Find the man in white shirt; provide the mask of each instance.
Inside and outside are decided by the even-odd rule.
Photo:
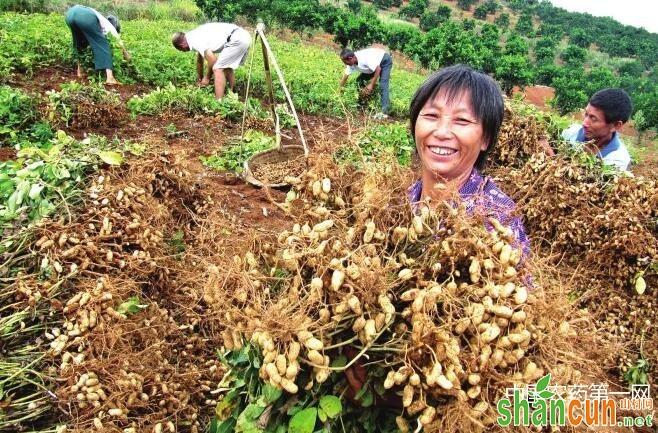
[[[571,126],[562,133],[562,138],[575,144],[592,142],[592,144],[585,144],[584,149],[602,159],[605,165],[613,166],[622,171],[628,171],[631,160],[630,155],[626,147],[619,137],[619,132],[630,117],[632,112],[632,104],[629,96],[623,89],[611,88],[598,91],[590,99],[586,107],[582,126],[577,124]]]
[[[197,79],[201,86],[209,85],[211,75],[214,75],[215,94],[218,100],[224,96],[226,83],[229,82],[229,87],[232,91],[235,85],[234,70],[245,62],[251,43],[251,35],[244,29],[234,24],[228,23],[206,23],[186,33],[176,32],[172,37],[172,43],[179,51],[197,51]],[[207,63],[207,67],[204,74],[204,58]]]
[[[355,52],[346,48],[341,51],[340,56],[342,61],[346,66],[343,76],[340,82],[341,89],[345,85],[350,75],[357,70],[361,73],[357,80],[360,86],[365,85],[363,91],[367,96],[373,91],[378,79],[379,79],[380,94],[381,98],[382,112],[375,115],[376,118],[382,119],[387,117],[390,110],[390,102],[389,89],[390,77],[393,64],[391,56],[385,50],[378,48],[367,48]]]

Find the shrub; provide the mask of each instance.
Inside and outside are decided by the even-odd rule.
[[[33,98],[20,91],[7,86],[0,86],[0,145],[8,140],[15,139],[20,132],[24,131],[39,118],[35,101]]]
[[[426,10],[429,4],[429,0],[410,0],[408,4],[402,7],[399,12],[399,15],[404,18],[416,18],[421,16]]]

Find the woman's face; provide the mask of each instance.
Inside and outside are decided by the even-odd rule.
[[[435,97],[428,100],[421,110],[417,119],[414,133],[417,150],[422,163],[423,177],[428,175],[446,182],[459,181],[460,185],[468,178],[481,151],[486,150],[487,145],[483,137],[483,128],[481,122],[476,117],[470,102],[470,95],[467,91],[456,95],[450,102],[445,92],[440,90]]]

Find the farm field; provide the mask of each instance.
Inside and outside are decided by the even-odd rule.
[[[122,34],[134,60],[119,63],[116,72],[122,86],[105,87],[94,78],[76,79],[68,32],[60,15],[0,13],[0,234],[0,431],[217,432],[410,431],[423,424],[426,431],[494,431],[495,402],[509,385],[536,383],[551,372],[551,385],[608,384],[611,390],[624,391],[632,384],[656,384],[658,356],[658,177],[653,153],[644,153],[633,169],[644,176],[626,177],[606,171],[590,157],[566,151],[556,137],[569,120],[510,100],[500,141],[487,171],[517,203],[532,241],[531,259],[517,270],[500,256],[506,230],[499,226],[492,235],[458,209],[440,209],[418,221],[405,205],[406,191],[413,178],[413,143],[407,127],[408,102],[425,76],[400,68],[394,69],[392,92],[393,119],[381,122],[370,119],[377,97],[364,113],[357,107],[355,86],[340,95],[336,90],[342,67],[334,50],[306,43],[303,37],[268,37],[291,92],[311,153],[306,170],[294,175],[292,190],[256,188],[238,176],[245,158],[275,145],[260,48],[254,49],[251,100],[243,100],[250,62],[237,71],[238,93],[217,102],[209,89],[194,86],[194,56],[177,52],[168,41],[172,32],[195,26],[187,21],[126,20]],[[482,335],[469,321],[481,306],[481,320],[506,333],[481,345]],[[279,105],[286,144],[297,140],[291,115]],[[560,153],[556,158],[545,157],[537,144],[545,135]],[[349,384],[354,374],[366,379],[358,393]],[[359,352],[367,369],[350,367]],[[655,414],[655,409],[625,413],[634,416]],[[499,309],[484,312],[487,297]],[[639,426],[618,431],[651,431]],[[386,406],[390,398],[405,402]]]

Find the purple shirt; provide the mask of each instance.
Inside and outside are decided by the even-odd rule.
[[[490,178],[483,177],[474,167],[469,177],[458,192],[465,205],[467,212],[471,215],[477,214],[495,218],[504,225],[510,227],[513,232],[515,240],[513,247],[521,247],[523,260],[527,259],[530,251],[530,243],[521,218],[515,215],[516,206],[512,199],[500,190]],[[421,180],[417,180],[409,190],[409,198],[412,203],[420,202],[423,185]],[[485,222],[486,228],[492,232],[493,228],[489,222]]]

